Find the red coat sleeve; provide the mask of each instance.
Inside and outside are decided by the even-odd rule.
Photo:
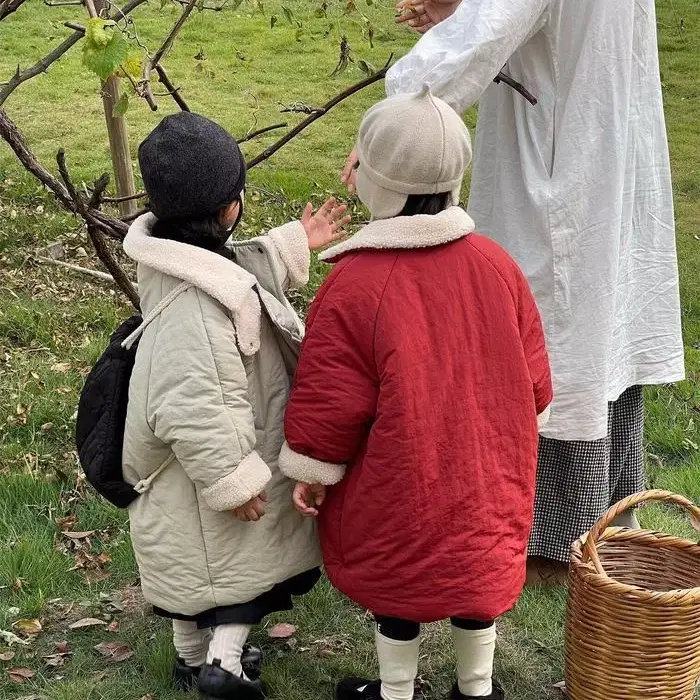
[[[553,394],[550,366],[545,337],[540,314],[526,278],[521,273],[520,278],[519,328],[524,351],[533,384],[533,388],[537,413],[542,418],[552,402]]]
[[[381,291],[380,278],[360,264],[363,274],[360,278],[353,271],[353,259],[338,265],[320,291],[310,310],[305,337],[285,418],[286,443],[280,455],[280,469],[290,478],[308,483],[335,484],[343,478],[346,465],[355,457],[364,442],[375,417],[379,381],[374,358],[374,332]]]

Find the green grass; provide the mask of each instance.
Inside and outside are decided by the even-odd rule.
[[[171,689],[169,675],[173,655],[166,623],[147,615],[133,592],[137,578],[125,514],[92,497],[78,477],[72,434],[79,387],[116,324],[130,311],[113,290],[58,268],[37,265],[31,257],[36,247],[60,239],[70,261],[95,266],[83,229],[57,207],[47,193],[18,168],[8,148],[0,143],[0,579],[0,630],[8,630],[19,618],[41,618],[44,632],[27,647],[12,647],[18,656],[0,664],[0,697],[9,699],[37,694],[50,700],[186,700]],[[280,1],[265,2],[265,16],[248,0],[238,10],[195,16],[166,62],[170,73],[194,109],[213,117],[239,136],[256,127],[280,121],[279,105],[301,101],[315,106],[362,76],[356,65],[333,78],[341,34],[347,34],[355,57],[378,65],[411,46],[414,38],[392,24],[392,2],[357,3],[374,29],[374,48],[367,43],[367,25],[356,12],[344,18],[345,1],[329,0],[328,19],[313,16],[319,3],[288,0],[285,4],[303,24],[301,41],[296,41],[297,28],[286,21]],[[700,145],[700,13],[694,0],[658,0],[662,69],[674,174],[685,335],[689,380],[675,387],[647,391],[649,484],[700,499],[700,174],[696,160]],[[294,648],[271,644],[263,628],[253,636],[267,651],[267,675],[273,700],[330,699],[334,682],[344,674],[375,672],[371,624],[363,613],[323,583],[290,614],[277,617],[294,623],[299,630]],[[57,149],[64,146],[76,180],[90,181],[111,167],[96,80],[80,66],[78,49],[44,75],[20,88],[5,105],[10,115],[21,125],[40,159],[51,167]],[[306,201],[339,191],[337,174],[352,144],[361,113],[383,93],[378,85],[346,102],[252,174],[243,236],[297,216]],[[562,678],[562,624],[565,592],[528,590],[515,610],[501,623],[498,669],[513,699],[536,700],[556,695],[549,687]],[[40,0],[30,0],[19,13],[0,24],[0,79],[31,63],[66,35],[63,21],[83,21],[80,7],[47,8]],[[443,698],[452,679],[453,659],[445,626],[426,627],[421,664],[422,687],[426,698]],[[93,531],[90,555],[107,554],[106,578],[73,570],[75,555],[56,523],[70,514],[78,517],[78,530]],[[140,39],[152,49],[175,16],[171,6],[160,12],[157,1],[137,12]],[[133,148],[172,106],[162,97],[158,114],[136,101],[127,115]],[[646,526],[691,536],[689,524],[679,511],[655,506],[642,511]],[[92,648],[106,639],[130,644],[135,657],[121,664],[106,664]],[[69,631],[70,623],[87,616],[119,621],[119,631]],[[74,655],[63,667],[49,668],[41,658],[66,639]],[[10,683],[6,670],[14,665],[31,667],[37,675],[23,686]],[[309,290],[293,299],[302,310],[327,271],[317,263]],[[270,137],[245,145],[250,155],[274,140]],[[195,57],[203,46],[208,57],[199,73]],[[272,13],[280,18],[274,29],[269,28]]]

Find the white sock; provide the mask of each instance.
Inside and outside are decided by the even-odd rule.
[[[394,640],[384,636],[377,630],[375,634],[376,645],[380,671],[381,687],[381,695],[384,700],[412,700],[414,695],[414,686],[418,668],[420,636],[411,641],[402,641]]]
[[[636,514],[635,510],[631,509],[617,516],[612,522],[612,526],[634,529],[641,529],[641,526]]]
[[[481,630],[466,630],[452,626],[452,633],[458,661],[457,668],[458,685],[460,693],[467,696],[476,697],[489,696],[492,692],[492,682],[494,658],[496,642],[496,631],[495,624],[489,628]]]
[[[253,626],[241,624],[229,624],[215,627],[207,656],[207,663],[212,664],[215,659],[219,659],[223,669],[238,676],[244,676],[241,664],[241,657],[244,645]]]
[[[173,639],[175,648],[178,655],[187,665],[194,667],[201,667],[206,661],[207,652],[212,634],[210,628],[198,629],[197,624],[193,622],[177,620],[173,620]]]

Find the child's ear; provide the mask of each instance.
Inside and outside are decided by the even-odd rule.
[[[235,200],[219,211],[219,222],[224,228],[228,228],[238,217],[238,213],[240,205],[240,200]]]

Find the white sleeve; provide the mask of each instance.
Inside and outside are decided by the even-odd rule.
[[[460,113],[477,101],[513,53],[545,24],[550,0],[463,0],[454,14],[424,35],[414,48],[389,71],[386,80],[386,91],[389,96],[399,93],[418,92],[426,83],[433,93],[447,102]]]

